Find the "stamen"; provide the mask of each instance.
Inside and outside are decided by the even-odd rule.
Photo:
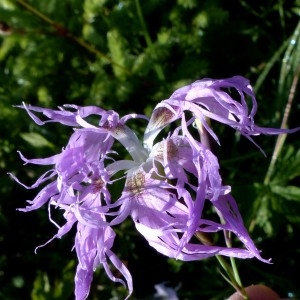
[[[126,187],[126,189],[135,195],[139,195],[144,192],[145,182],[146,182],[145,177],[145,173],[142,171],[140,170],[136,172],[131,176],[127,178]]]
[[[93,186],[94,186],[93,192],[96,193],[100,192],[102,189],[104,185],[105,187],[105,182],[100,178],[99,178],[93,182]]]

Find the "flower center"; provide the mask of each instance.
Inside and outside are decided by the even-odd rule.
[[[100,178],[99,178],[93,182],[94,189],[93,190],[94,193],[97,193],[101,191],[105,184],[103,180]]]
[[[145,185],[146,180],[145,179],[145,174],[143,171],[139,170],[138,171],[133,173],[130,177],[127,178],[126,187],[127,190],[131,193],[135,195],[139,195],[139,194],[143,193]]]

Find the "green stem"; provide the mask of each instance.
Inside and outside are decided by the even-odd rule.
[[[299,44],[300,32],[300,21],[299,21],[292,35],[289,39],[288,41],[288,45],[286,49],[286,51],[282,60],[282,65],[280,73],[279,82],[278,95],[279,95],[278,99],[285,96],[284,95],[284,90],[286,86],[287,78],[291,73],[292,68],[293,69],[295,70],[292,65],[293,57],[292,52],[296,53],[297,54],[293,56],[297,59],[296,60],[295,64],[298,65],[299,63],[299,51],[297,48],[297,44]]]
[[[89,44],[82,39],[77,37],[72,34],[64,27],[54,21],[39,11],[23,0],[16,0],[17,4],[18,3],[29,11],[33,14],[41,19],[45,22],[49,24],[56,30],[63,33],[63,35],[67,37],[77,44],[99,57],[103,58],[110,62],[112,64],[124,70],[128,73],[130,73],[131,72],[122,66],[116,63],[108,56],[97,49],[93,46]]]
[[[239,274],[235,260],[233,257],[230,257],[230,260],[232,268],[234,275],[235,280],[236,280],[240,287],[243,287]]]
[[[216,257],[218,261],[224,270],[226,271],[228,278],[227,278],[221,273],[222,276],[241,294],[244,299],[249,299],[243,286],[242,283],[234,257],[230,257],[230,263],[231,265],[228,264],[222,256],[216,255]],[[195,119],[195,124],[198,130],[200,137],[201,143],[205,145],[206,148],[210,149],[209,135],[199,119]],[[232,239],[231,232],[224,230],[225,243],[228,248],[232,248]],[[221,213],[217,210],[216,211],[219,216],[221,223],[225,224],[225,221]]]
[[[291,38],[291,37],[287,39],[275,53],[272,57],[267,63],[265,67],[259,76],[253,88],[255,92],[256,93],[257,93],[271,69],[282,54],[287,47],[290,42]]]
[[[280,134],[282,135],[278,135],[274,149],[269,167],[266,176],[264,180],[264,184],[267,185],[269,184],[272,174],[273,174],[276,162],[283,147],[286,138],[286,134]],[[298,66],[297,70],[296,70],[290,90],[288,100],[285,108],[283,117],[280,128],[287,128],[287,124],[289,115],[291,111],[292,102],[293,102],[295,95],[296,89],[299,79],[300,70],[300,66]]]
[[[249,298],[242,284],[239,282],[237,280],[235,272],[232,268],[225,260],[222,256],[218,255],[216,255],[216,257],[218,261],[221,266],[225,271],[228,277],[228,278],[221,273],[221,274],[227,282],[231,284],[241,295],[245,300],[249,300]]]
[[[241,289],[243,289],[243,287],[241,279],[239,275],[239,274],[235,259],[232,257],[230,257],[230,259],[232,271],[234,275],[235,280],[238,284]],[[232,239],[231,232],[225,231],[224,233],[225,237],[225,241],[226,245],[228,248],[232,248]],[[225,223],[223,217],[220,218],[222,223]]]
[[[153,60],[156,61],[157,57],[155,51],[154,53],[154,49],[152,41],[148,32],[147,28],[142,12],[139,0],[135,0],[138,18],[139,18],[142,28],[143,33],[146,43],[150,50],[150,54],[151,54]],[[162,67],[157,63],[155,63],[154,66],[155,71],[160,81],[165,81],[165,78]]]
[[[283,61],[282,62],[282,68],[279,80],[279,96],[282,95],[283,83],[286,77],[288,72],[290,72],[290,68],[287,67],[288,61],[290,57],[294,47],[294,43],[292,43],[292,41],[296,41],[299,35],[300,29],[300,22],[299,22],[295,29],[293,34],[286,40],[284,42],[281,46],[274,54],[271,58],[266,65],[264,69],[258,78],[254,86],[254,91],[257,93],[259,89],[262,85],[264,81],[271,69],[282,54],[285,50],[286,50]]]

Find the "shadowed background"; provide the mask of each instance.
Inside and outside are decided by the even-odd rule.
[[[291,104],[291,109],[287,111],[289,118],[287,123],[290,128],[300,126],[299,111],[300,34],[299,21],[299,1],[267,1],[257,4],[241,0],[226,1],[166,0],[128,1],[96,0],[2,0],[0,4],[0,177],[0,299],[73,299],[74,277],[77,260],[72,249],[74,236],[72,232],[61,240],[55,240],[34,254],[35,247],[44,243],[56,233],[56,227],[48,221],[47,207],[30,213],[19,212],[15,209],[26,206],[26,201],[34,198],[38,191],[24,189],[8,177],[7,172],[13,172],[24,184],[31,185],[44,170],[30,165],[23,166],[17,153],[18,149],[28,158],[51,156],[59,151],[67,142],[72,129],[52,124],[40,127],[33,123],[24,111],[14,107],[22,102],[52,108],[65,104],[96,105],[117,111],[121,115],[133,112],[149,115],[156,104],[170,95],[176,88],[201,78],[222,78],[240,75],[249,78],[257,93],[259,108],[255,123],[268,127],[280,127],[287,104]],[[270,164],[277,137],[257,137],[256,141],[266,151],[267,159],[247,140],[238,136],[231,129],[212,123],[213,128],[220,137],[222,147],[213,144],[214,153],[219,157],[224,183],[230,185],[250,233],[265,258],[272,258],[273,264],[267,265],[255,260],[237,261],[241,277],[245,285],[260,283],[270,286],[282,297],[300,297],[300,286],[297,280],[300,263],[300,194],[299,181],[300,169],[299,134],[290,135],[279,149],[277,163]],[[164,257],[148,246],[147,242],[137,234],[129,220],[115,229],[118,235],[113,249],[127,265],[133,276],[134,292],[132,299],[149,299],[155,292],[154,285],[166,281],[173,287],[180,285],[177,296],[181,299],[223,299],[234,291],[219,273],[216,259],[185,263]],[[100,268],[95,274],[89,299],[122,299],[126,293],[123,287],[109,281]],[[142,126],[132,124],[135,130],[142,134]],[[59,211],[53,217],[63,221]]]

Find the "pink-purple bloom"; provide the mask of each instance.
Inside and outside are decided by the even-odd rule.
[[[187,261],[198,260],[217,255],[222,255],[241,258],[257,258],[264,261],[249,235],[244,225],[236,203],[231,194],[231,186],[223,185],[219,170],[218,159],[196,133],[195,125],[202,136],[208,134],[219,143],[217,136],[209,126],[208,118],[230,126],[252,141],[251,136],[262,134],[276,134],[293,131],[259,127],[254,124],[254,118],[257,108],[256,98],[247,79],[237,76],[232,78],[221,80],[202,79],[177,90],[167,99],[159,103],[154,109],[150,119],[142,115],[131,114],[121,117],[114,111],[107,111],[94,106],[80,107],[73,105],[66,105],[58,110],[47,109],[24,104],[21,106],[39,126],[49,122],[57,122],[73,128],[73,132],[66,147],[60,153],[48,158],[36,159],[27,159],[20,153],[22,160],[26,163],[51,166],[51,169],[44,174],[31,186],[25,188],[35,188],[44,183],[45,186],[23,211],[31,211],[47,204],[50,212],[50,219],[58,228],[58,233],[52,238],[60,238],[76,226],[75,248],[79,262],[75,278],[75,294],[77,300],[87,299],[94,269],[103,266],[109,278],[126,286],[131,294],[133,290],[132,278],[127,268],[111,249],[116,235],[113,228],[128,218],[132,219],[136,228],[157,251],[169,257]],[[192,237],[199,232],[215,232],[224,230],[230,231],[240,240],[242,247],[236,248],[192,242]],[[134,131],[127,125],[128,121],[136,118],[144,119],[147,124],[143,140],[140,141]],[[204,204],[208,201],[224,222],[206,219],[203,214]],[[52,207],[62,209],[66,223],[57,225],[51,218]],[[113,199],[110,192],[119,179],[125,181],[123,191],[118,199]],[[122,157],[116,152],[115,143],[120,143],[129,154]],[[123,278],[116,278],[110,269],[110,263],[119,270]],[[240,98],[234,101],[228,89],[235,89]],[[87,119],[94,118],[97,122],[89,123]],[[168,130],[163,130],[171,124]]]

